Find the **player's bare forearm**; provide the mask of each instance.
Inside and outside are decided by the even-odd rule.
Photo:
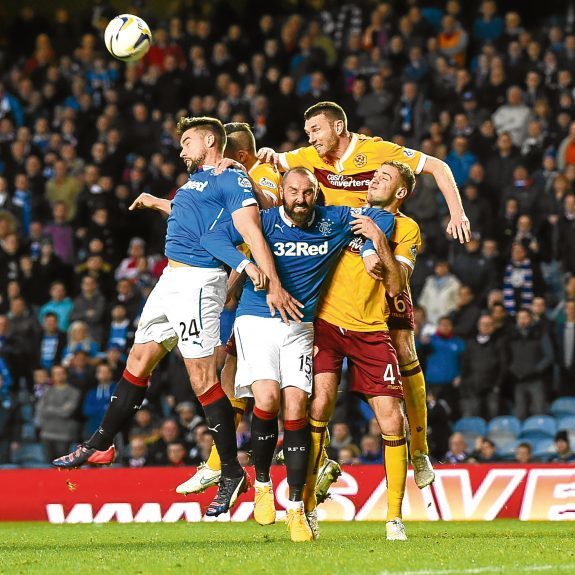
[[[265,239],[261,227],[261,222],[258,209],[254,206],[250,206],[232,213],[233,224],[244,240],[250,249],[257,264],[270,280],[270,286],[280,285],[280,281],[275,266],[272,254],[268,244]]]
[[[406,286],[405,278],[400,264],[394,257],[388,242],[384,234],[381,234],[374,239],[374,245],[376,252],[380,259],[384,269],[383,280],[387,293],[393,298],[402,293]]]
[[[445,199],[450,212],[450,221],[447,228],[447,232],[455,239],[459,239],[460,243],[464,243],[470,241],[470,225],[463,208],[460,194],[452,172],[449,166],[441,160],[428,155],[422,171],[433,175],[436,181],[438,187]]]
[[[129,207],[130,212],[136,209],[145,209],[143,208],[153,209],[169,216],[171,213],[171,200],[159,198],[147,193],[141,193]]]

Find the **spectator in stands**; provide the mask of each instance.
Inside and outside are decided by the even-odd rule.
[[[19,412],[19,405],[15,398],[9,391],[3,376],[5,371],[0,367],[0,465],[12,463],[12,455],[17,451],[20,446],[21,428],[21,418]]]
[[[509,133],[505,132],[498,133],[496,144],[496,152],[491,155],[488,159],[485,168],[486,184],[497,193],[497,197],[500,197],[500,191],[504,189],[513,182],[513,171],[519,163],[520,159],[519,151],[514,146],[513,141]]]
[[[548,460],[553,463],[565,463],[570,464],[575,463],[575,453],[570,449],[569,437],[566,430],[559,430],[555,436],[554,440],[557,453]]]
[[[104,319],[104,314],[106,307],[106,303],[104,297],[100,292],[96,280],[90,276],[84,276],[81,282],[81,293],[74,299],[72,311],[70,317],[71,322],[81,321],[87,325],[90,338],[97,344],[101,343],[103,339]]]
[[[64,355],[63,362],[68,365],[74,353],[82,349],[87,355],[89,362],[96,366],[98,356],[100,352],[100,346],[90,336],[88,330],[88,326],[85,322],[79,321],[75,321],[70,326],[68,330],[67,345],[64,351]]]
[[[54,364],[60,364],[62,359],[64,350],[66,346],[66,334],[58,329],[58,319],[56,314],[49,312],[44,315],[40,345],[40,351],[39,364],[43,369],[50,370]]]
[[[74,234],[73,229],[69,222],[70,218],[68,212],[68,207],[66,203],[62,201],[57,201],[53,203],[52,214],[53,220],[44,227],[43,231],[44,235],[50,238],[52,243],[55,255],[65,264],[72,264],[74,259]]]
[[[66,289],[63,282],[59,281],[55,281],[50,288],[50,301],[41,307],[39,313],[39,319],[42,323],[44,316],[48,313],[54,313],[58,319],[58,329],[64,332],[68,330],[73,304],[72,300],[66,296]]]
[[[494,463],[499,460],[494,442],[489,439],[481,436],[478,440],[478,447],[473,453],[471,457],[475,462],[480,463]]]
[[[160,430],[160,436],[157,441],[150,445],[150,460],[152,465],[168,465],[167,454],[167,450],[169,445],[174,442],[182,442],[181,437],[181,431],[176,420],[172,419],[163,420]]]
[[[529,415],[545,412],[546,402],[550,379],[550,371],[553,361],[553,348],[549,335],[541,327],[534,324],[532,312],[528,309],[524,308],[518,311],[516,318],[516,325],[506,343],[506,363],[513,382],[514,390],[514,400],[516,415],[519,419],[524,419]]]
[[[466,340],[472,337],[476,330],[476,324],[482,310],[475,304],[475,296],[472,290],[469,286],[463,285],[459,288],[456,309],[448,315],[451,320],[453,325],[453,334],[456,336]]]
[[[522,464],[528,464],[532,462],[532,448],[530,443],[525,442],[521,442],[516,446],[515,451],[515,457],[514,462]]]
[[[464,436],[460,433],[453,433],[449,439],[449,449],[445,455],[444,462],[453,464],[466,463],[470,457]]]
[[[125,465],[130,468],[141,468],[150,465],[147,446],[144,440],[140,437],[133,437],[130,441],[125,461]]]
[[[178,422],[181,432],[181,438],[185,443],[190,444],[194,442],[194,432],[198,425],[203,424],[204,420],[203,417],[198,414],[195,404],[191,402],[186,401],[177,404],[175,410],[178,416]]]
[[[366,435],[362,437],[360,444],[361,453],[359,457],[361,464],[381,464],[383,456],[381,448],[376,438],[370,435]]]
[[[558,228],[558,255],[563,264],[564,270],[571,274],[575,274],[575,195],[569,194],[564,197],[563,202],[562,209],[559,215]]]
[[[495,325],[492,318],[488,315],[482,315],[477,322],[477,335],[467,341],[461,359],[461,384],[460,388],[461,400],[461,413],[463,417],[479,416],[490,419],[498,415],[501,388],[505,371],[505,361],[504,348],[501,341],[494,337]]]
[[[145,441],[146,445],[152,444],[158,440],[160,436],[160,424],[147,405],[143,405],[135,412],[133,424],[130,429],[129,436],[131,438],[136,436],[141,438]]]
[[[557,345],[557,359],[560,371],[560,395],[575,395],[575,299],[569,299],[565,304],[565,321],[557,323],[556,339]]]
[[[333,424],[330,443],[329,450],[330,448],[330,453],[334,453],[337,459],[337,454],[339,450],[343,447],[353,443],[353,438],[352,438],[348,424],[344,422],[337,422]]]
[[[530,108],[523,103],[523,94],[521,89],[517,86],[511,86],[507,92],[507,99],[505,104],[497,108],[492,117],[495,126],[498,133],[509,133],[514,146],[521,147],[527,136],[527,121],[530,114]]]
[[[567,165],[571,165],[575,164],[575,121],[570,124],[569,133],[560,143],[557,153],[557,167],[562,171]]]
[[[460,359],[465,347],[463,340],[453,334],[453,325],[450,317],[441,317],[438,322],[437,331],[433,336],[421,338],[424,347],[424,351],[429,353],[426,360],[425,376],[427,385],[439,399],[445,399],[452,411],[458,412],[457,389],[461,382],[461,376]]]
[[[530,307],[532,303],[534,295],[534,272],[531,259],[527,257],[527,253],[522,244],[516,242],[512,244],[511,259],[506,267],[503,285],[504,297],[504,306],[509,315],[514,316],[517,309]]]
[[[353,444],[349,444],[339,450],[338,457],[338,463],[341,465],[356,465],[360,463],[360,451],[358,447]]]
[[[425,282],[418,304],[425,309],[428,321],[433,324],[437,324],[440,317],[450,313],[456,308],[457,296],[460,285],[459,281],[450,271],[449,264],[444,260],[440,260],[435,265],[434,274],[428,277]]]
[[[190,463],[185,445],[182,443],[177,441],[172,443],[167,446],[166,455],[167,466],[174,467],[180,467],[189,465]]]
[[[448,164],[452,171],[456,182],[461,187],[468,179],[471,166],[477,162],[476,156],[468,150],[468,142],[466,137],[462,135],[458,135],[453,139],[451,151],[446,155],[445,162]]]
[[[430,453],[435,461],[441,461],[448,448],[448,443],[451,431],[450,418],[451,420],[451,409],[445,401],[437,398],[436,394],[431,390],[427,390],[427,404],[428,424],[427,431],[428,435],[427,439]]]
[[[74,416],[79,405],[81,397],[80,392],[68,384],[65,368],[59,365],[54,365],[51,370],[51,385],[43,393],[37,405],[37,413],[40,430],[40,437],[43,445],[46,462],[51,461],[62,453],[68,452],[72,443],[78,441],[80,437],[79,423]]]
[[[89,437],[96,431],[111,400],[113,392],[114,384],[112,377],[112,372],[107,364],[103,363],[96,367],[96,387],[91,389],[87,392],[83,402],[82,413],[86,420],[84,431],[84,437]]]

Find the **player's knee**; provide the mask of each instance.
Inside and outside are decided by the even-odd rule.
[[[146,344],[139,344],[135,343],[131,349],[126,364],[126,369],[133,375],[139,377],[146,377],[150,375],[152,369],[150,365],[151,359],[151,355]]]
[[[320,421],[328,421],[331,417],[334,408],[333,403],[330,398],[324,395],[320,395],[313,397],[310,407],[310,417],[315,420]]]
[[[269,393],[271,394],[264,394],[258,395],[255,399],[255,404],[258,409],[265,411],[269,413],[278,413],[280,406],[280,398],[278,394]]]
[[[396,348],[398,359],[400,366],[403,366],[413,362],[418,359],[414,344],[413,346],[410,341],[401,340],[398,344]]]

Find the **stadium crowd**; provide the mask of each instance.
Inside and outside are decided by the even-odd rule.
[[[169,198],[187,179],[174,126],[181,115],[208,115],[251,124],[258,144],[285,151],[307,144],[303,128],[303,110],[322,100],[335,100],[346,109],[350,130],[383,137],[443,159],[453,170],[474,235],[469,243],[459,246],[444,233],[449,212],[431,176],[421,175],[405,211],[419,223],[425,239],[411,282],[416,311],[416,337],[427,383],[431,455],[439,462],[494,461],[498,456],[494,441],[480,435],[475,444],[451,426],[459,417],[514,415],[521,421],[534,414],[545,414],[553,399],[575,393],[575,8],[550,16],[534,30],[524,25],[518,11],[503,12],[495,1],[336,2],[317,0],[273,3],[270,14],[248,2],[249,12],[234,14],[225,2],[177,3],[161,17],[136,0],[128,11],[142,16],[153,28],[154,43],[142,62],[128,66],[111,58],[103,47],[103,29],[116,11],[104,0],[82,15],[57,9],[46,18],[25,6],[0,33],[0,463],[40,464],[62,454],[97,428],[122,369],[143,303],[162,271],[165,221],[157,211],[128,212],[130,204],[141,191]],[[197,464],[207,458],[212,440],[178,354],[174,352],[153,373],[147,401],[124,436],[123,463],[128,466]],[[343,463],[381,463],[381,434],[368,408],[346,392],[344,383],[331,429],[330,455]],[[567,430],[557,429],[555,461],[573,461]],[[245,461],[250,447],[249,426],[243,421],[236,436]],[[530,442],[517,445],[515,459],[524,463],[532,458]]]

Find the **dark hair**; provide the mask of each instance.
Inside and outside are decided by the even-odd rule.
[[[406,198],[410,196],[413,191],[416,182],[414,173],[410,166],[402,162],[394,160],[388,160],[381,165],[388,165],[394,167],[398,170],[403,185],[407,189],[407,193]]]
[[[216,118],[204,116],[199,117],[181,117],[176,126],[178,135],[180,136],[189,129],[196,129],[208,132],[214,135],[216,141],[216,145],[219,152],[223,152],[226,142],[226,134],[222,122]]]
[[[529,452],[532,452],[532,448],[531,444],[526,442],[522,442],[517,445],[516,448],[524,447],[528,448]]]
[[[224,129],[227,137],[225,148],[226,151],[234,153],[243,150],[247,151],[253,154],[256,152],[256,144],[254,135],[249,124],[242,122],[232,122],[224,125]]]
[[[304,119],[307,120],[318,115],[323,114],[331,120],[340,120],[344,122],[344,126],[347,130],[347,117],[342,107],[334,102],[324,101],[316,104],[307,109],[304,113]]]

